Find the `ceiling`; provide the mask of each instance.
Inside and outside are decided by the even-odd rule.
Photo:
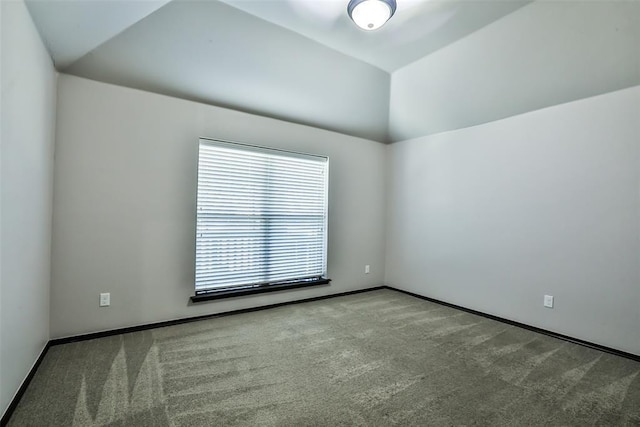
[[[59,71],[91,79],[145,90],[309,125],[389,143],[389,96],[392,73],[459,40],[526,5],[530,0],[398,0],[396,15],[378,31],[366,32],[356,27],[346,14],[346,0],[25,0],[35,23]]]
[[[33,18],[58,70],[62,70],[84,55],[166,4],[170,0],[128,1],[117,0],[109,1],[91,1],[87,0],[75,1],[51,1],[36,0],[26,1]]]
[[[82,77],[326,129],[381,142],[392,142],[480,124],[534,110],[640,84],[640,0],[631,1],[459,0],[399,0],[395,16],[379,30],[368,32],[355,27],[345,12],[348,0],[25,0],[58,71]]]
[[[366,32],[359,29],[351,22],[346,13],[347,0],[173,0],[174,2],[191,3],[195,10],[197,3],[220,1],[249,14],[299,34],[340,52],[368,63],[388,72],[393,71],[455,41],[521,7],[531,0],[398,0],[395,16],[382,28],[373,32]],[[168,4],[170,0],[26,0],[30,11],[50,51],[57,68],[63,70],[75,61]]]
[[[472,1],[442,0],[398,0],[396,13],[390,21],[377,31],[367,32],[357,29],[346,13],[347,0],[220,0],[241,10],[305,36],[340,52],[373,65],[386,71],[391,72],[431,53],[494,21],[528,3],[522,0],[491,1],[481,0]]]

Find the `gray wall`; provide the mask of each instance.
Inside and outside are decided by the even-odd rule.
[[[640,85],[632,88],[549,108],[478,126],[400,142],[389,146],[388,229],[386,280],[388,284],[420,294],[601,344],[640,354],[639,206]],[[555,309],[543,308],[543,294],[554,295]]]
[[[391,82],[389,135],[393,142],[479,124],[640,84],[640,1],[536,1],[450,45],[393,73]]]
[[[1,165],[0,232],[1,236],[0,283],[0,413],[4,413],[8,404],[49,339],[49,297],[52,181],[56,90],[56,73],[25,6],[21,1],[1,1]]]
[[[384,279],[385,217],[385,146],[379,143],[327,131],[65,75],[59,77],[58,118],[55,175],[51,308],[51,336],[59,337],[275,303],[381,285]],[[330,286],[236,298],[189,305],[187,300],[194,292],[194,235],[197,144],[200,135],[330,156],[328,271],[332,282]],[[98,308],[99,292],[111,292],[111,308]],[[364,275],[364,264],[371,264],[371,274]]]

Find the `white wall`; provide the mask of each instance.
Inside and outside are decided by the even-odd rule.
[[[499,316],[634,353],[640,355],[639,206],[640,85],[632,88],[557,106],[478,126],[400,142],[389,146],[388,227],[386,282],[395,287]],[[543,294],[554,295],[555,309],[543,309]]]
[[[65,75],[59,77],[59,94],[55,178],[51,308],[51,336],[57,337],[226,311],[382,285],[384,278],[385,157],[386,145],[327,131]],[[200,135],[330,156],[329,223],[328,268],[331,286],[220,300],[189,305],[188,300],[193,293],[194,240],[197,144]],[[99,292],[111,292],[111,308],[98,308]],[[371,264],[371,274],[364,275],[364,264]]]
[[[49,298],[52,178],[56,91],[56,73],[25,6],[22,1],[1,1],[1,153],[1,256],[0,291],[2,295],[0,306],[0,413],[4,413],[7,406],[49,339]]]
[[[398,141],[484,123],[542,108],[634,86],[640,84],[640,1],[613,0],[609,1],[536,1],[430,55],[394,72],[391,79],[390,112],[389,132],[392,140]]]

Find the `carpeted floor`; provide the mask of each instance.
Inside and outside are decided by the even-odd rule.
[[[566,342],[422,300],[389,289],[364,293],[53,347],[49,351],[11,419],[10,426],[241,426],[474,425],[640,425],[640,363]]]

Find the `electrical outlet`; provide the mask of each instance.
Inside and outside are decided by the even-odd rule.
[[[551,308],[553,308],[554,302],[554,297],[550,295],[544,295],[544,307]]]
[[[365,271],[364,269],[365,274],[369,274],[370,272],[370,265],[365,265]]]
[[[100,307],[105,307],[110,306],[110,293],[100,293]]]

